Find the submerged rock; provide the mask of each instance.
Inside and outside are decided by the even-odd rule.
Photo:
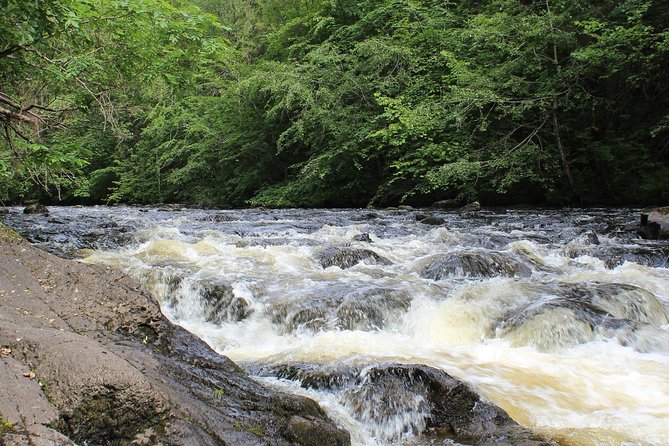
[[[666,267],[669,263],[669,248],[653,246],[642,246],[624,247],[604,245],[590,246],[575,246],[570,244],[564,247],[564,251],[567,256],[574,258],[586,255],[594,257],[602,260],[607,268],[614,268],[623,264],[626,262],[630,262],[651,267]]]
[[[410,307],[411,297],[405,292],[385,288],[365,287],[358,289],[341,289],[337,286],[331,289],[324,289],[323,294],[274,304],[267,309],[268,313],[274,324],[280,327],[282,332],[290,332],[301,329],[306,329],[314,331],[325,329],[366,330],[378,330],[397,320]]]
[[[170,265],[161,268],[155,267],[145,278],[148,287],[156,297],[174,310],[176,314],[185,317],[195,317],[199,315],[206,321],[218,324],[226,322],[237,322],[247,318],[253,312],[245,298],[236,296],[231,285],[224,282],[185,277],[186,271],[179,271]]]
[[[337,266],[342,269],[347,269],[361,262],[383,265],[388,265],[392,264],[389,260],[368,249],[345,247],[329,247],[319,252],[315,255],[316,259],[324,269],[333,266]]]
[[[526,277],[531,275],[532,270],[525,262],[512,258],[510,254],[504,254],[499,252],[479,250],[456,252],[437,257],[425,266],[420,272],[421,277],[434,280],[441,280],[449,278],[459,278],[466,277],[481,278],[501,276],[510,277]]]
[[[251,379],[226,357],[217,354],[199,338],[171,323],[163,316],[155,300],[133,280],[117,270],[59,259],[32,247],[24,241],[7,237],[0,240],[0,348],[0,417],[12,424],[12,432],[3,436],[2,444],[90,444],[123,445],[133,444],[194,445],[272,445],[313,444],[314,435],[320,435],[324,444],[349,445],[348,434],[334,425],[316,403],[306,398],[270,391]],[[313,428],[301,430],[293,428],[295,416],[313,421]]]
[[[348,407],[355,418],[377,438],[383,441],[403,441],[412,445],[450,444],[454,441],[460,444],[477,445],[501,444],[534,446],[555,444],[516,423],[500,408],[486,401],[471,387],[443,371],[422,365],[385,364],[358,367],[295,363],[276,366],[250,366],[252,373],[300,381],[302,386],[309,389],[326,390],[335,394],[340,403]]]
[[[368,212],[352,217],[351,219],[355,221],[369,221],[376,220],[380,218],[380,215],[374,212]]]
[[[592,231],[586,231],[586,232],[582,234],[576,239],[574,240],[578,243],[588,245],[600,245],[600,241],[598,236],[596,232]]]
[[[235,296],[232,288],[229,284],[213,283],[205,283],[201,285],[200,292],[205,307],[204,312],[205,320],[216,323],[221,323],[227,321],[232,321],[236,322],[245,319],[251,312],[248,302],[243,298]]]
[[[431,214],[426,214],[420,213],[416,215],[416,221],[423,224],[436,226],[445,224],[447,222],[443,218],[435,216]]]
[[[317,241],[308,239],[294,239],[274,237],[247,237],[236,242],[236,248],[260,247],[283,246],[289,245],[302,246],[316,246],[319,244]]]
[[[359,234],[356,234],[353,238],[354,241],[364,242],[369,243],[373,243],[369,233],[363,233]]]
[[[538,290],[536,298],[524,305],[511,311],[498,324],[496,330],[497,335],[511,340],[515,345],[530,345],[542,351],[553,351],[592,341],[598,336],[611,337],[624,345],[630,345],[641,351],[648,351],[657,348],[664,350],[669,348],[669,337],[660,327],[669,322],[663,307],[652,293],[632,285],[612,283],[570,284],[548,285]],[[651,331],[656,333],[654,342],[648,336]]]
[[[237,221],[239,218],[233,215],[227,214],[211,214],[213,215],[208,215],[200,218],[199,221],[210,222],[220,222],[218,223]]]

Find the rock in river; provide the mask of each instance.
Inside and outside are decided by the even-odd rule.
[[[380,330],[392,322],[396,322],[409,307],[411,302],[410,296],[404,292],[387,288],[371,287],[362,283],[355,283],[350,287],[326,287],[313,295],[303,296],[285,301],[274,302],[266,310],[274,324],[278,327],[280,332],[291,332],[302,329],[316,331],[327,328],[334,328],[348,330]]]
[[[479,278],[501,276],[512,277],[516,276],[523,277],[530,276],[532,272],[530,266],[523,261],[515,258],[509,253],[496,252],[485,250],[472,250],[468,251],[460,251],[435,257],[420,271],[420,275],[424,278],[435,280],[441,280],[449,278],[455,278],[470,277]]]
[[[613,338],[623,345],[628,345],[639,351],[669,350],[669,335],[661,327],[669,322],[663,307],[652,293],[633,285],[612,283],[566,284],[546,284],[537,288],[532,299],[527,303],[510,311],[497,325],[496,334],[509,340],[515,345],[529,345],[541,351],[555,351],[592,341],[598,336]]]
[[[140,285],[121,272],[105,266],[95,266],[57,258],[32,246],[0,225],[0,418],[3,424],[0,442],[4,445],[68,445],[79,444],[102,445],[156,444],[171,445],[323,445],[344,446],[350,444],[349,434],[335,425],[315,402],[305,397],[288,395],[267,389],[251,379],[229,359],[216,353],[197,337],[170,322],[163,316],[157,303]],[[302,419],[308,420],[308,426],[297,422]]]
[[[640,224],[638,233],[642,238],[651,239],[669,239],[669,206],[665,207],[662,207],[646,209],[641,213]]]
[[[365,249],[346,247],[328,247],[316,254],[316,258],[323,268],[327,268],[331,266],[337,266],[342,269],[349,268],[361,262],[384,265],[391,265],[390,261],[371,250]]]
[[[24,214],[36,214],[49,215],[49,211],[47,207],[41,204],[31,204],[27,206],[26,206],[23,211]]]
[[[474,445],[494,445],[555,446],[553,442],[537,435],[513,421],[504,410],[486,401],[470,386],[443,371],[423,365],[379,364],[369,366],[325,365],[293,363],[273,366],[250,366],[254,374],[273,376],[299,381],[304,388],[328,391],[334,393],[339,401],[350,409],[357,421],[373,430],[374,437],[384,441],[395,441],[408,438],[405,443],[415,446],[459,444]]]

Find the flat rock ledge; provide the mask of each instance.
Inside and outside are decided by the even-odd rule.
[[[163,316],[156,300],[136,282],[121,272],[108,267],[60,259],[33,247],[10,230],[0,224],[0,446],[29,445],[38,446],[83,444],[90,445],[321,445],[346,446],[350,444],[350,434],[336,426],[313,400],[269,390],[251,379],[229,359],[217,354],[198,338],[170,322]]]

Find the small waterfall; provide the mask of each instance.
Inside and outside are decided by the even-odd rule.
[[[637,219],[634,210],[549,211],[513,210],[466,215],[437,211],[446,224],[436,227],[416,223],[415,211],[319,210],[158,211],[121,208],[53,208],[51,225],[35,217],[19,219],[16,212],[2,218],[44,247],[67,257],[82,252],[86,262],[113,264],[138,278],[160,301],[166,315],[206,340],[213,348],[239,362],[266,385],[315,398],[335,420],[351,432],[354,446],[428,445],[437,435],[443,444],[458,444],[452,432],[439,431],[447,404],[437,397],[450,376],[463,380],[477,394],[501,407],[515,420],[566,445],[669,445],[669,295],[668,242],[641,241],[626,229]],[[70,235],[60,243],[57,235],[61,222]]]

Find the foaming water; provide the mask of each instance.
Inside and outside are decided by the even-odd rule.
[[[378,364],[420,364],[439,369],[468,383],[520,423],[567,445],[669,445],[669,276],[667,243],[641,241],[624,229],[637,215],[628,210],[482,212],[472,215],[438,213],[447,223],[439,228],[416,223],[415,212],[354,210],[219,211],[55,208],[51,214],[75,231],[66,243],[44,236],[48,223],[33,217],[21,223],[11,214],[9,222],[46,248],[66,255],[79,251],[85,262],[113,264],[140,279],[158,298],[166,315],[251,371],[263,369],[257,378],[267,385],[314,398],[351,434],[354,445],[418,444],[430,413],[424,393],[408,384],[391,387],[393,399],[374,392],[366,371]],[[282,375],[275,370],[295,364],[312,375]],[[349,382],[317,370],[356,370]],[[90,228],[107,227],[102,235]],[[314,387],[313,380],[330,383]]]

